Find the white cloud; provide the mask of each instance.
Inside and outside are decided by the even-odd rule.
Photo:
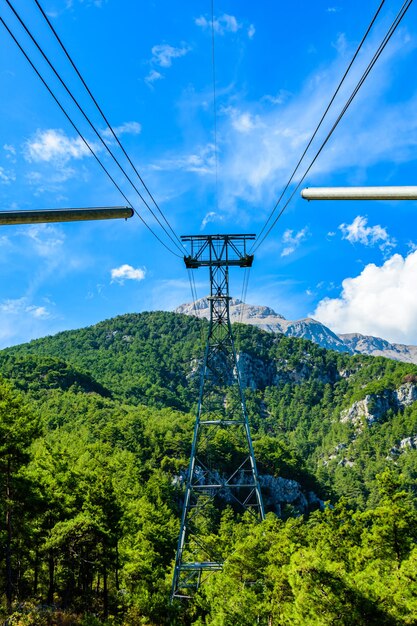
[[[240,133],[248,133],[262,126],[259,116],[251,114],[249,111],[241,111],[233,107],[226,107],[228,108],[222,109],[222,113],[229,115],[232,123],[233,128]]]
[[[417,344],[417,291],[415,287],[417,283],[417,252],[413,252],[404,258],[396,253],[380,266],[368,264],[358,276],[345,279],[342,284],[342,292],[338,298],[325,298],[320,302],[312,315],[338,333],[347,333],[356,332],[381,337],[390,341]]]
[[[123,284],[125,280],[131,280],[140,281],[144,279],[146,274],[146,268],[134,268],[130,265],[124,264],[119,267],[111,270],[111,274],[112,282],[117,282]]]
[[[221,35],[227,32],[235,33],[242,28],[242,24],[238,22],[235,16],[227,14],[224,14],[220,17],[214,19],[213,24],[215,32]],[[199,16],[201,17],[195,19],[195,24],[203,29],[207,29],[212,27],[212,20],[207,18],[203,16]],[[250,28],[254,28],[252,24]],[[252,35],[252,37],[254,33],[254,29]]]
[[[119,137],[124,134],[136,135],[140,134],[142,129],[141,124],[135,121],[130,122],[126,122],[119,126],[113,127],[113,130],[117,137]],[[113,134],[109,128],[106,128],[102,133],[103,136],[110,139],[113,138]]]
[[[394,239],[390,237],[386,229],[379,225],[372,226],[367,226],[368,220],[362,216],[357,216],[351,224],[342,224],[338,227],[342,233],[342,239],[345,239],[351,243],[360,243],[366,246],[373,246],[379,243],[379,247],[383,252],[395,247],[396,243]]]
[[[255,26],[252,24],[250,24],[249,28],[248,26],[248,31],[247,31],[249,39],[252,39],[254,36],[256,32]]]
[[[164,78],[164,76],[159,72],[153,69],[149,72],[149,74],[145,77],[145,81],[150,87],[156,81]]]
[[[159,66],[164,68],[171,67],[173,59],[183,57],[190,51],[189,47],[184,45],[178,48],[172,46],[168,44],[160,44],[152,47],[152,57],[151,62]]]
[[[307,226],[294,234],[293,230],[286,230],[283,235],[282,240],[284,247],[281,253],[281,257],[283,257],[291,255],[307,237],[308,233]]]
[[[81,159],[87,156],[91,156],[91,153],[83,141],[80,137],[71,138],[66,135],[63,130],[57,129],[50,129],[42,131],[38,129],[32,139],[26,141],[24,148],[24,155],[27,161],[32,162],[54,162],[65,163],[72,159]]]
[[[202,221],[200,226],[200,230],[204,230],[204,229],[208,223],[212,223],[218,221],[222,221],[223,217],[216,212],[214,211],[210,211],[208,212],[207,212]]]
[[[172,66],[173,59],[176,59],[184,56],[190,51],[190,47],[184,44],[180,47],[175,47],[168,44],[159,44],[152,47],[151,51],[152,53],[152,57],[149,64],[160,67],[167,68]],[[155,82],[164,78],[164,75],[159,71],[154,68],[152,68],[144,80],[148,86],[152,88]]]
[[[35,318],[42,319],[48,319],[51,317],[51,313],[43,306],[42,306],[31,305],[26,307],[25,312],[31,315]]]

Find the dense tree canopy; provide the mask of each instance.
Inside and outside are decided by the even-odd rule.
[[[327,351],[309,342],[266,333],[249,326],[235,325],[236,344],[260,473],[264,478],[264,495],[269,513],[262,525],[239,517],[223,503],[218,527],[210,529],[213,541],[220,542],[227,557],[224,571],[211,575],[193,600],[185,604],[168,602],[182,497],[180,477],[186,472],[198,389],[205,321],[164,312],[122,316],[79,331],[66,332],[0,352],[0,382],[1,554],[2,611],[9,624],[122,624],[292,625],[301,624],[417,624],[417,403],[413,403],[417,367],[380,358],[354,356]],[[213,457],[221,470],[238,451],[227,430],[213,444]],[[279,498],[283,479],[298,487],[299,499],[291,501]]]

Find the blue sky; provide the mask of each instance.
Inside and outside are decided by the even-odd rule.
[[[379,3],[350,0],[280,3],[275,0],[215,0],[218,186],[216,195],[210,0],[128,2],[124,0],[42,0],[42,5],[135,164],[177,234],[260,231],[336,87]],[[268,305],[289,319],[312,315],[338,332],[360,332],[417,345],[417,261],[416,202],[335,202],[307,203],[297,195],[257,253],[250,278],[247,302]],[[0,347],[63,330],[88,325],[119,314],[160,309],[170,310],[191,298],[188,279],[182,260],[167,252],[136,217],[128,221],[34,226],[0,227]],[[0,41],[0,189],[2,210],[124,205],[125,201],[99,167],[4,29]],[[417,85],[414,77],[417,64],[417,8],[413,5],[304,183],[308,185],[417,185]],[[112,162],[3,2],[0,12],[132,203],[159,235],[165,236]],[[100,131],[117,148],[32,0],[14,0],[14,5]],[[403,2],[387,0],[375,25],[311,152],[313,156]],[[200,269],[195,274],[198,296],[206,295],[208,276]],[[240,297],[243,273],[237,270],[232,273],[231,292]]]

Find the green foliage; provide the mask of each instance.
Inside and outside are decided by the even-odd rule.
[[[417,367],[384,359],[349,355],[327,351],[307,341],[266,333],[249,326],[235,325],[236,345],[242,359],[248,410],[260,474],[299,481],[306,498],[310,491],[331,503],[320,511],[274,502],[273,490],[264,489],[270,510],[284,510],[281,520],[271,511],[262,525],[237,517],[225,504],[215,511],[207,531],[208,540],[220,545],[227,558],[223,572],[211,575],[193,602],[186,605],[168,602],[182,499],[181,480],[187,468],[197,397],[205,321],[163,312],[121,316],[82,330],[65,332],[0,352],[0,373],[14,384],[0,382],[0,462],[2,495],[0,536],[3,546],[0,581],[5,592],[2,611],[12,624],[126,624],[287,625],[308,624],[417,624],[417,517],[417,450],[412,442],[417,433],[417,406],[398,407],[391,394],[402,384],[413,385],[417,382]],[[230,431],[219,429],[211,441],[211,458],[218,469],[228,473],[244,453]],[[375,412],[385,397],[387,408],[373,420],[342,421],[343,412],[364,399]],[[223,389],[227,403],[236,401],[229,390]]]

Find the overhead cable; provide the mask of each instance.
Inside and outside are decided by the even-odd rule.
[[[146,227],[161,244],[171,253],[180,258],[181,257],[167,246],[146,222],[136,209],[98,156],[65,109],[45,80],[13,33],[2,17],[0,17],[0,23],[2,24],[39,78],[50,94],[65,116],[79,136],[89,151],[118,191]]]
[[[245,268],[244,273],[243,282],[242,282],[241,305],[239,317],[239,322],[243,324],[243,318],[244,312],[246,308],[246,300],[249,281],[250,275],[250,269],[252,268],[248,267],[250,268]]]
[[[215,208],[218,209],[218,151],[217,128],[217,117],[216,74],[215,45],[215,30],[214,7],[214,0],[211,0],[211,24],[212,46],[212,75],[213,97],[214,132],[214,151],[215,173]]]
[[[79,103],[63,79],[28,28],[9,0],[5,1],[14,14],[30,38],[58,79],[95,134],[105,149],[129,182],[137,194],[169,238],[180,251],[182,254],[183,250],[173,238],[160,221],[127,173],[107,144],[100,133],[96,128],[89,117]],[[80,134],[78,130],[76,131]],[[135,210],[137,214],[139,213]]]
[[[261,238],[263,233],[267,227],[281,201],[293,179],[318,132],[345,80],[366,39],[384,4],[385,0],[382,0],[366,31],[355,52],[337,87],[330,100],[320,120],[306,146],[293,171],[270,214],[259,234],[257,239]]]
[[[403,4],[401,8],[379,46],[377,50],[357,84],[349,98],[312,160],[297,185],[271,225],[260,241],[258,237],[256,246],[253,248],[252,252],[256,251],[268,236],[286,209],[324,148],[344,115],[360,89],[397,28],[411,5],[413,0],[406,0]],[[273,210],[277,209],[278,203]]]
[[[126,150],[109,121],[87,84],[58,34],[38,0],[34,0],[38,8],[58,42],[60,46],[84,87],[93,102],[118,145],[145,189],[156,208],[167,226],[179,243],[181,249],[183,252],[183,246],[181,241],[171,226],[142,177],[128,154]]]

